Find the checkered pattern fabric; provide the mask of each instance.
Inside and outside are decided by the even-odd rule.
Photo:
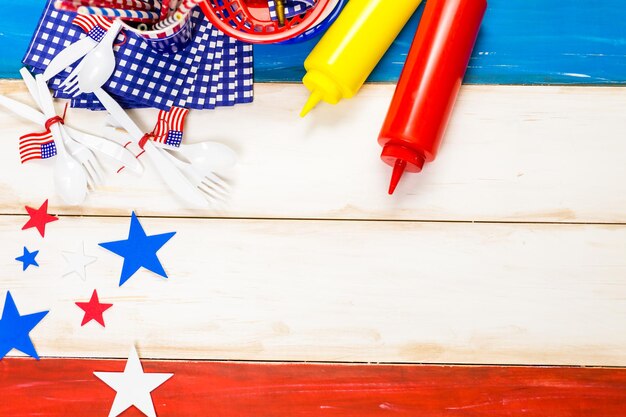
[[[184,104],[182,100],[178,103],[181,107],[196,108],[215,108],[216,104],[216,98],[211,95],[211,88],[214,82],[216,86],[219,77],[214,75],[214,68],[218,47],[218,43],[223,43],[219,36],[220,32],[216,29],[212,28],[210,33],[203,35],[209,39],[201,43],[200,49],[205,48],[204,53],[204,57],[198,65],[192,69],[193,74],[188,78],[186,86],[189,90],[189,94]]]
[[[169,54],[158,52],[142,37],[131,31],[123,31],[117,41],[116,54],[117,65],[113,75],[103,87],[125,108],[154,107],[163,110],[176,106],[197,109],[211,109],[216,107],[250,102],[253,98],[253,71],[251,46],[229,38],[214,28],[197,7],[191,11],[190,25],[193,31],[191,42],[178,52]],[[76,13],[55,10],[50,0],[43,13],[23,62],[33,68],[34,72],[41,73],[58,52],[85,35],[82,29],[72,23]],[[83,94],[71,100],[71,106],[101,110],[102,106],[92,94]],[[48,83],[58,98],[71,98],[58,88],[72,69],[68,68]]]
[[[310,8],[314,6],[317,0],[285,0],[285,17],[290,18],[298,15],[303,13]],[[270,12],[270,18],[273,20],[277,20],[276,8],[276,4],[274,0],[268,0],[268,5]]]
[[[189,60],[188,65],[190,69],[182,85],[181,93],[176,99],[175,106],[191,108],[192,97],[191,92],[200,70],[202,63],[208,59],[207,55],[210,54],[214,55],[216,44],[215,40],[219,37],[219,32],[213,34],[213,27],[210,25],[200,25],[190,46],[193,52]],[[214,108],[214,106],[207,106],[207,108]],[[195,12],[199,12],[196,8]]]

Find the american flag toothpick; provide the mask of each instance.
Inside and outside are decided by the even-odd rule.
[[[20,137],[19,146],[19,151],[22,164],[35,159],[49,159],[57,154],[56,146],[50,131],[44,131],[46,132],[28,134]]]

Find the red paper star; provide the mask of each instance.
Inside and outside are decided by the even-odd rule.
[[[35,227],[38,230],[42,237],[44,237],[46,224],[52,222],[59,220],[58,217],[51,215],[47,213],[48,207],[48,200],[46,200],[39,209],[34,209],[28,206],[25,207],[30,217],[27,223],[23,226],[22,230],[24,230]]]
[[[85,311],[85,313],[81,326],[83,326],[92,320],[95,320],[104,327],[105,327],[103,316],[103,312],[109,309],[113,304],[108,304],[100,303],[98,297],[97,291],[95,289],[89,302],[76,302],[75,304],[83,310]]]

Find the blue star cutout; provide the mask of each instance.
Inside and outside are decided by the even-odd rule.
[[[165,278],[168,277],[157,255],[157,251],[163,247],[177,232],[172,232],[163,234],[147,236],[134,211],[132,214],[128,239],[124,240],[105,243],[99,243],[100,246],[124,258],[121,274],[119,286],[121,286],[127,281],[142,267],[159,275]]]
[[[23,266],[23,271],[26,271],[28,267],[32,265],[32,266],[39,267],[39,265],[36,261],[35,259],[39,252],[39,251],[30,252],[25,246],[23,249],[23,255],[16,258],[14,259],[16,260],[23,263],[22,268]]]
[[[2,317],[0,320],[0,360],[6,356],[12,349],[16,349],[38,360],[39,357],[31,340],[29,334],[34,328],[48,313],[48,311],[25,315],[20,315],[10,292],[7,292]]]

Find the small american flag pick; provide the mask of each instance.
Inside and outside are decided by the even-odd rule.
[[[161,143],[175,147],[181,147],[183,137],[184,123],[189,110],[181,107],[173,107],[168,111],[160,111],[158,117],[157,123],[150,136],[152,140]]]
[[[19,146],[19,151],[22,164],[35,159],[47,159],[57,155],[57,149],[50,128],[53,125],[59,123],[63,124],[67,108],[66,104],[63,116],[55,116],[49,119],[45,123],[45,131],[37,133],[31,133],[20,137]]]
[[[72,23],[78,26],[85,31],[89,37],[96,41],[96,42],[100,42],[112,25],[112,21],[108,18],[103,16],[93,15],[79,15],[75,17]]]
[[[22,164],[35,159],[47,159],[57,155],[57,149],[54,140],[50,131],[44,131],[46,132],[28,134],[20,137],[19,146],[19,151]]]

